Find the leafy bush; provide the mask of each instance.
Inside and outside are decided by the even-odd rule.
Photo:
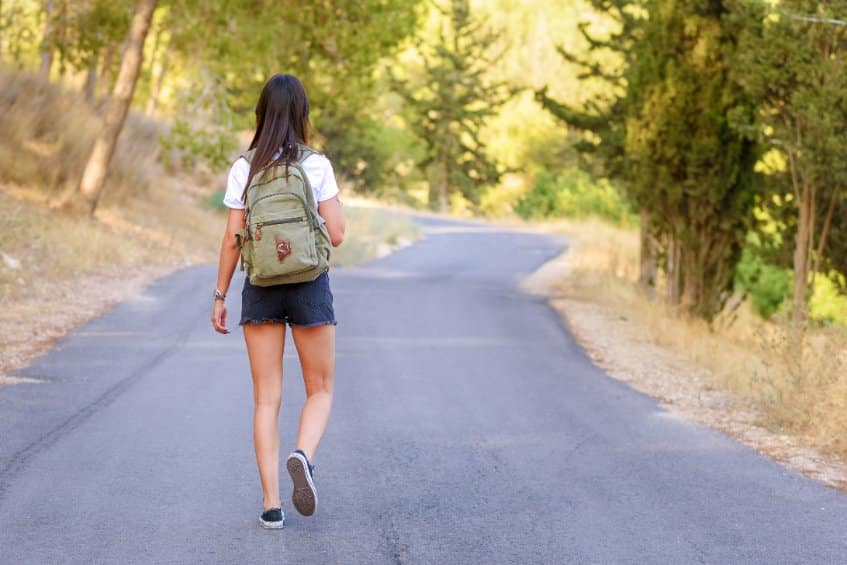
[[[755,244],[748,241],[748,245],[742,253],[742,257],[736,269],[734,285],[737,291],[748,294],[754,311],[763,318],[770,319],[784,307],[790,306],[792,287],[792,269],[779,267],[770,263],[761,256]],[[810,299],[810,319],[820,322],[847,325],[847,296],[841,293],[837,279],[840,275],[833,273],[817,273],[813,293]]]
[[[792,280],[791,271],[770,264],[748,247],[743,250],[741,259],[736,269],[734,285],[736,289],[749,294],[752,305],[756,313],[767,320],[778,312],[785,302],[790,299]]]
[[[532,188],[518,200],[515,210],[524,219],[543,219],[557,217],[581,218],[594,217],[606,220],[618,225],[634,223],[634,215],[613,185],[607,179],[593,180],[587,173],[576,168],[572,168],[556,176],[544,170],[538,173]]]
[[[843,286],[839,283],[838,278],[843,276],[835,272],[827,274],[819,273],[816,278],[813,295],[810,300],[810,313],[813,320],[843,325],[847,325],[847,295],[842,293]]]
[[[160,137],[160,143],[164,151],[163,160],[165,165],[171,168],[178,167],[195,172],[200,164],[205,164],[212,170],[220,170],[225,168],[231,163],[232,153],[237,149],[237,142],[233,135],[221,129],[214,128],[210,129],[194,128],[187,122],[183,120],[176,120],[168,133]]]

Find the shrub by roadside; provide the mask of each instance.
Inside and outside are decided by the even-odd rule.
[[[515,206],[515,212],[524,219],[535,220],[557,218],[599,218],[617,225],[636,225],[637,219],[616,188],[606,179],[594,180],[585,172],[575,167],[556,175],[544,170],[538,172],[531,188],[519,198]]]

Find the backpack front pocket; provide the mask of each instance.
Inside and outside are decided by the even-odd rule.
[[[268,218],[249,225],[250,236],[253,248],[251,257],[253,270],[251,278],[267,279],[299,273],[315,268],[318,264],[318,258],[316,253],[314,229],[307,214],[302,214],[297,216]]]

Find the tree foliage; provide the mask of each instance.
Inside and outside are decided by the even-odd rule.
[[[375,69],[380,61],[395,52],[412,33],[419,19],[419,0],[318,0],[306,3],[287,0],[162,0],[155,15],[138,89],[149,114],[156,110],[192,123],[197,132],[212,122],[234,130],[252,128],[257,94],[267,77],[279,72],[295,74],[304,82],[313,105],[312,119],[322,148],[332,156],[338,170],[360,187],[381,182],[385,153],[374,133],[373,100],[379,96]],[[63,76],[89,71],[91,88],[98,78],[101,92],[109,92],[114,81],[133,8],[132,0],[16,0],[13,5],[3,5],[0,19],[6,51],[23,61],[27,52],[39,51],[46,70]]]
[[[681,3],[670,0],[596,0],[595,7],[611,11],[620,27],[606,39],[596,39],[581,27],[593,50],[612,50],[620,55],[621,68],[611,71],[562,51],[564,58],[581,66],[585,77],[603,80],[610,86],[610,94],[580,109],[551,99],[543,90],[538,93],[540,101],[553,113],[570,125],[593,134],[580,148],[598,156],[607,175],[619,177],[630,201],[650,220],[643,237],[656,237],[666,272],[668,301],[709,320],[720,311],[731,290],[735,270],[750,222],[753,199],[753,170],[756,160],[756,144],[733,128],[730,117],[752,113],[751,104],[737,84],[731,80],[731,61],[739,32],[726,24],[727,6],[719,1]]]
[[[754,131],[765,144],[780,156],[784,166],[770,171],[776,182],[769,183],[770,193],[760,204],[782,222],[788,233],[779,239],[781,247],[791,250],[794,275],[792,319],[797,327],[804,324],[816,272],[835,268],[847,273],[847,241],[844,236],[847,225],[847,53],[847,26],[837,23],[837,17],[847,14],[847,1],[782,0],[775,11],[759,3],[739,2],[735,5],[737,18],[745,23],[736,70],[737,79],[758,103],[755,120],[741,121],[740,126]]]
[[[548,95],[548,87],[543,87],[536,92],[537,101],[553,115],[567,125],[586,134],[576,143],[576,148],[591,159],[590,164],[599,168],[603,175],[624,182],[628,180],[628,172],[625,163],[625,126],[627,107],[627,77],[637,57],[637,43],[642,36],[645,16],[643,0],[590,0],[590,4],[597,12],[605,14],[611,21],[615,29],[602,38],[593,36],[586,21],[578,24],[578,30],[588,46],[587,53],[579,54],[559,46],[558,51],[570,69],[574,69],[581,81],[601,83],[597,94],[581,107],[576,106],[569,101],[561,102]],[[604,65],[600,63],[605,54],[617,62],[613,65]]]
[[[258,91],[270,75],[279,72],[295,74],[304,82],[313,109],[312,119],[326,152],[333,158],[337,168],[361,188],[366,183],[379,183],[381,150],[367,133],[373,123],[368,110],[377,95],[375,69],[381,59],[393,53],[412,32],[418,19],[417,1],[399,0],[364,0],[357,2],[326,0],[307,2],[263,0],[178,0],[169,27],[177,30],[171,40],[172,48],[196,64],[192,74],[200,78],[199,86],[188,90],[198,106],[213,109],[220,119],[232,119],[243,128],[253,126],[253,111]]]
[[[395,79],[395,87],[405,100],[409,126],[426,147],[425,155],[417,164],[430,180],[430,205],[446,211],[451,193],[458,193],[473,203],[478,203],[481,188],[497,183],[501,174],[499,166],[487,153],[481,130],[498,109],[512,94],[506,84],[489,79],[489,68],[496,63],[498,55],[492,51],[499,35],[487,26],[485,19],[472,15],[468,0],[451,0],[446,10],[443,24],[439,30],[437,43],[429,49],[422,48],[423,70],[420,76],[403,81]]]
[[[626,137],[625,148],[631,182],[626,185],[635,204],[650,215],[652,229],[663,240],[670,300],[696,315],[710,319],[721,310],[731,291],[734,274],[752,218],[754,191],[753,175],[758,151],[754,141],[732,127],[731,118],[753,114],[749,99],[732,78],[732,65],[738,32],[726,23],[727,8],[722,1],[680,3],[670,0],[655,0],[650,3],[650,18],[646,20],[643,39],[639,44],[639,56],[628,77]]]

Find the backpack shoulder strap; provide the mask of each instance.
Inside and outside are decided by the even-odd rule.
[[[308,176],[307,176],[303,167],[303,162],[312,155],[322,155],[318,151],[304,144],[298,144],[299,153],[297,161],[290,165],[298,170],[302,179],[304,186],[304,193],[303,195],[313,217],[313,219],[317,224],[317,206]],[[252,163],[252,159],[255,153],[255,149],[251,149],[238,156],[245,159],[248,163]],[[250,195],[248,190],[248,194],[247,211],[251,208],[249,200]]]
[[[303,182],[304,197],[309,209],[313,225],[317,228],[322,221],[317,213],[317,205],[310,181],[303,166],[304,161],[310,156],[314,154],[320,155],[320,153],[312,148],[301,144],[299,158],[297,162],[291,165],[297,169]]]
[[[301,163],[305,160],[312,155],[320,155],[321,153],[314,149],[304,144],[299,144],[299,155],[298,162]]]

